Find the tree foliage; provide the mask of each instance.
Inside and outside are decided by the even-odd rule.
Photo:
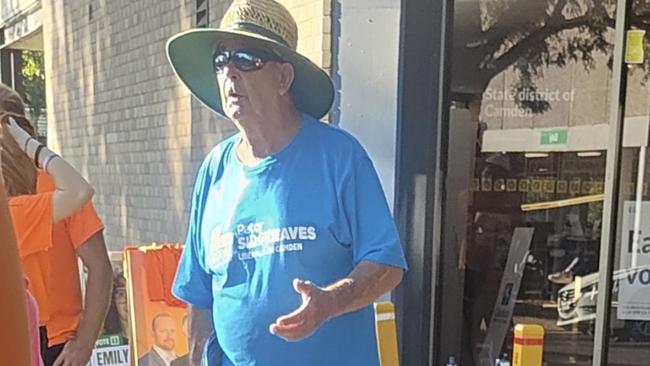
[[[21,71],[25,93],[27,106],[35,124],[46,108],[45,87],[45,77],[43,59],[43,53],[38,51],[22,51],[22,56],[23,66]]]
[[[470,73],[481,79],[479,83],[484,90],[492,78],[511,67],[517,72],[518,80],[512,87],[517,91],[523,90],[536,91],[536,82],[542,78],[544,71],[553,66],[562,67],[571,62],[582,64],[585,69],[590,70],[596,66],[595,57],[599,53],[608,57],[610,67],[613,51],[612,37],[615,24],[616,0],[476,0],[476,6],[480,7],[480,17],[481,31],[472,33],[464,42],[462,53],[466,58]],[[650,0],[634,0],[630,22],[632,28],[650,30]],[[519,106],[540,114],[551,107],[546,101],[518,101]],[[649,71],[647,62],[643,67]]]

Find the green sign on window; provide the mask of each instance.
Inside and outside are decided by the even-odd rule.
[[[541,145],[565,145],[567,142],[568,131],[565,129],[561,130],[557,130],[543,131],[541,137]]]
[[[97,348],[103,348],[124,345],[128,344],[124,338],[120,335],[105,335],[98,338],[95,344],[96,349]]]

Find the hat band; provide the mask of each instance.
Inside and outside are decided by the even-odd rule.
[[[229,29],[234,30],[241,30],[246,31],[251,33],[255,33],[265,37],[273,40],[287,47],[291,48],[287,42],[283,38],[277,34],[255,24],[250,23],[240,22],[241,23],[236,23]]]

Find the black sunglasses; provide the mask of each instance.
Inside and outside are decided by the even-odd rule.
[[[261,49],[253,48],[249,49],[243,49],[224,51],[217,51],[213,57],[213,65],[215,73],[222,73],[227,64],[232,61],[233,65],[239,70],[243,72],[247,72],[259,70],[269,61],[274,61],[278,62],[283,60],[278,55],[272,52]]]

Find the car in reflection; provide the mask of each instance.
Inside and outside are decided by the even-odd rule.
[[[596,316],[596,309],[598,294],[599,273],[595,272],[582,277],[577,277],[570,283],[558,290],[558,316],[557,325],[566,329],[570,329],[575,326],[584,334],[593,335]],[[639,267],[623,269],[615,271],[613,277],[611,317],[610,321],[612,334],[617,340],[628,341],[650,341],[650,321],[640,320],[624,320],[617,317],[619,286],[620,282],[634,276],[638,276],[642,273],[650,275],[650,266],[645,265]],[[579,292],[575,293],[578,286]]]

